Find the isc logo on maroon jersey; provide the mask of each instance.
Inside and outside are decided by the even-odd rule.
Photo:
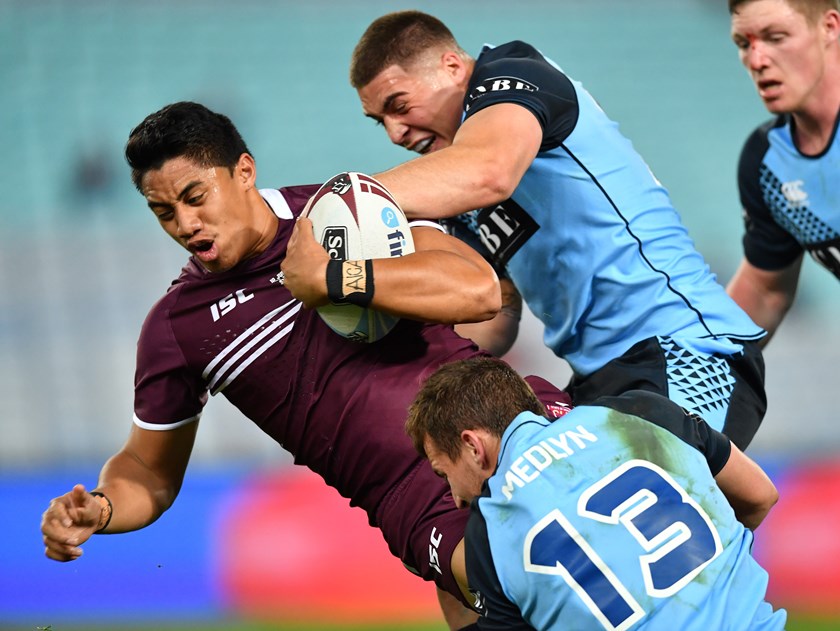
[[[346,227],[338,226],[333,226],[325,228],[322,245],[329,255],[331,259],[340,260],[347,260],[347,231]]]

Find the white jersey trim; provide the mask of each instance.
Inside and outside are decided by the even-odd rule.
[[[260,189],[259,192],[263,198],[269,205],[277,216],[282,219],[293,219],[293,214],[283,195],[276,189]]]
[[[410,228],[423,227],[429,227],[434,228],[446,234],[445,228],[437,222],[429,220],[415,220],[408,223]]]
[[[133,417],[134,424],[143,429],[155,431],[163,431],[172,430],[193,422],[196,422],[200,419],[201,415],[200,413],[192,417],[172,423],[163,423],[159,424],[146,422],[139,419],[135,414]]]

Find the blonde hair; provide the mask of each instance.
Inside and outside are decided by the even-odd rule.
[[[830,10],[840,11],[840,0],[782,0],[793,9],[804,16],[809,23],[816,24],[824,13]],[[757,0],[728,0],[730,15],[738,12],[739,8]]]

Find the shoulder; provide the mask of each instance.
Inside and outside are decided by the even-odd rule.
[[[782,115],[773,118],[763,123],[754,129],[748,136],[744,143],[741,153],[741,162],[742,166],[746,162],[753,162],[760,163],[769,148],[770,142],[769,138],[770,132],[774,129],[782,127],[788,124],[788,118]]]
[[[476,62],[473,78],[487,79],[490,74],[511,74],[517,77],[527,77],[529,73],[547,72],[555,76],[564,74],[559,67],[543,55],[537,48],[523,41],[516,40],[497,46],[485,45],[482,50]]]
[[[485,44],[482,49],[478,59],[479,62],[487,62],[507,58],[526,58],[545,59],[534,46],[520,40],[514,40],[503,44],[494,46],[494,45]]]
[[[485,47],[478,59],[470,81],[464,105],[467,117],[486,107],[503,102],[515,103],[530,110],[544,129],[543,150],[555,147],[570,134],[576,124],[579,108],[575,83],[553,62],[532,46],[519,40],[495,47]]]
[[[278,189],[266,189],[260,192],[277,215],[282,218],[296,217],[300,215],[309,199],[319,190],[322,184],[310,184],[308,185],[301,185],[285,186]]]
[[[627,392],[618,396],[602,397],[593,402],[592,406],[601,406],[642,419],[654,426],[666,431],[687,445],[695,449],[704,455],[712,472],[716,474],[728,459],[731,452],[731,443],[728,438],[708,425],[701,417],[689,411],[662,395],[651,392],[637,390]]]

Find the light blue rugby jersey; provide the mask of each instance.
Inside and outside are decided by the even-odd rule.
[[[494,48],[486,47],[478,58],[465,101],[465,117],[499,102],[514,102],[530,109],[544,128],[543,146],[509,201],[460,218],[481,235],[497,266],[505,268],[531,310],[545,324],[544,343],[567,361],[578,375],[586,376],[627,351],[634,343],[653,336],[671,336],[685,348],[701,353],[735,354],[741,347],[726,338],[757,339],[765,335],[729,297],[694,246],[671,203],[668,194],[633,147],[580,84],[573,81],[534,48],[521,42],[513,42]]]
[[[840,177],[840,142],[837,135],[837,119],[831,142],[822,154],[814,156],[803,155],[795,145],[792,135],[790,117],[784,114],[757,128],[744,145],[739,164],[738,178],[740,195],[745,214],[744,252],[748,261],[761,269],[778,270],[791,264],[805,251],[840,279]]]
[[[651,393],[632,392],[577,408],[553,423],[527,412],[519,415],[505,432],[497,469],[473,504],[466,534],[467,571],[471,589],[477,590],[487,613],[480,621],[480,629],[590,630],[643,628],[652,631],[730,629],[783,630],[787,612],[775,611],[765,600],[768,576],[750,554],[753,534],[740,523],[713,478],[729,457],[728,440],[665,398]]]

